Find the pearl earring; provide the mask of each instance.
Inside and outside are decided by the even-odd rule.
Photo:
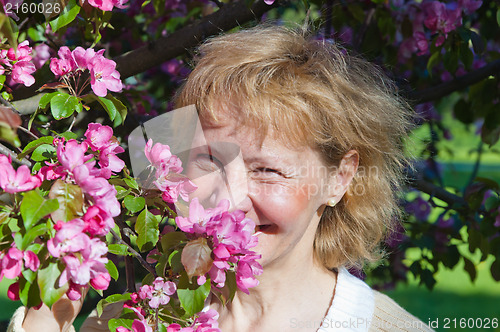
[[[332,207],[334,207],[336,204],[336,202],[334,198],[332,198],[327,201],[327,206]]]

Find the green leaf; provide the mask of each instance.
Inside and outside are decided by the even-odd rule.
[[[169,232],[169,233],[162,235],[160,242],[161,242],[161,246],[164,253],[165,252],[170,249],[176,246],[182,242],[187,240],[185,233],[181,232]]]
[[[40,290],[37,283],[27,281],[25,278],[21,277],[19,280],[19,296],[21,301],[25,306],[30,307],[39,305],[41,301],[40,294]],[[34,274],[35,278],[36,276],[35,272]]]
[[[67,283],[61,287],[57,287],[56,285],[59,281],[59,277],[61,273],[56,263],[50,263],[46,268],[38,271],[38,284],[40,288],[41,298],[46,305],[50,307],[65,294],[69,287],[68,283]]]
[[[52,136],[45,136],[28,143],[26,146],[23,150],[22,153],[18,155],[18,159],[23,159],[25,156],[33,151],[39,146],[43,144],[52,144],[54,139]]]
[[[103,97],[98,97],[97,100],[103,107],[108,114],[111,120],[113,121],[117,115],[118,114],[119,114],[117,109],[114,103],[110,99]]]
[[[70,0],[62,12],[58,17],[51,21],[50,22],[51,27],[54,32],[67,25],[73,21],[75,19],[79,12],[81,7],[77,5],[75,0]]]
[[[113,104],[117,112],[116,115],[114,123],[115,127],[116,126],[124,122],[127,114],[127,109],[125,105],[119,100],[110,94],[108,94],[106,98],[110,100]]]
[[[109,296],[104,299],[106,303],[114,303],[122,301],[126,301],[131,299],[131,294],[129,293],[125,293],[123,294],[114,294]]]
[[[432,68],[439,63],[441,55],[439,50],[435,52],[434,52],[429,59],[427,65],[427,70],[429,74],[430,76],[432,72]]]
[[[132,254],[128,251],[128,247],[126,245],[122,244],[112,244],[108,245],[108,252],[109,252],[116,255],[125,256],[131,256]]]
[[[204,307],[204,302],[208,295],[211,287],[211,283],[208,278],[207,281],[196,289],[178,289],[177,293],[182,306],[186,312],[187,316],[192,316],[196,313],[201,311]]]
[[[135,226],[135,230],[138,234],[137,239],[137,245],[141,251],[145,251],[150,249],[154,247],[158,241],[159,235],[159,229],[158,231],[159,222],[157,218],[153,214],[148,211],[146,207],[140,214],[137,219]]]
[[[48,105],[53,97],[60,94],[60,92],[56,91],[55,92],[47,93],[43,95],[40,99],[39,104],[39,108],[42,109],[46,109]]]
[[[56,133],[57,135],[66,139],[67,140],[74,139],[78,139],[78,135],[75,133],[68,131],[58,134]]]
[[[52,115],[57,120],[59,120],[71,116],[76,109],[78,104],[80,103],[78,98],[70,95],[66,93],[60,93],[53,97],[50,102]]]
[[[115,281],[118,280],[119,274],[118,270],[115,264],[110,260],[108,260],[108,261],[105,265],[110,275]]]
[[[108,327],[109,331],[114,332],[115,332],[118,327],[122,326],[127,328],[131,330],[133,321],[132,319],[125,319],[119,318],[121,319],[110,319],[108,322]]]
[[[46,224],[40,224],[30,229],[24,236],[22,240],[21,248],[20,249],[24,251],[25,250],[40,236],[47,233],[47,228]]]
[[[500,260],[498,257],[492,264],[490,268],[491,274],[492,276],[497,282],[500,281]]]
[[[462,257],[464,261],[464,269],[469,275],[472,283],[473,282],[474,282],[477,276],[476,268],[473,262],[467,258],[466,257]]]
[[[496,15],[497,23],[500,27],[500,7],[497,11]]]
[[[123,179],[126,184],[131,188],[138,190],[139,188],[139,187],[136,180],[132,178],[126,178],[124,179]]]
[[[484,204],[486,210],[488,211],[492,210],[500,205],[498,204],[500,203],[498,198],[494,196],[492,196],[487,198]]]
[[[114,186],[117,191],[116,197],[120,200],[121,199],[128,195],[131,191],[131,189],[126,189],[121,186],[117,185]]]
[[[59,204],[57,200],[53,199],[47,200],[43,198],[38,190],[34,190],[25,193],[20,209],[23,220],[24,226],[27,231],[41,219],[54,211],[58,208]]]
[[[31,159],[35,161],[40,161],[51,160],[56,154],[56,149],[53,145],[49,144],[42,144],[37,147],[34,150],[31,156]]]
[[[123,201],[125,206],[131,213],[135,213],[140,211],[144,208],[145,204],[145,198],[138,196],[140,197],[131,196],[133,195],[129,195],[125,197],[124,201]]]
[[[81,188],[77,185],[68,183],[59,179],[52,185],[48,196],[52,199],[56,199],[59,203],[59,208],[55,211],[51,213],[52,220],[56,221],[60,220],[66,222],[75,218],[83,214],[83,208],[84,196]]]

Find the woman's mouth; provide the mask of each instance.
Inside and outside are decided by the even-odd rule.
[[[257,225],[255,228],[255,234],[253,235],[258,235],[261,233],[267,234],[271,234],[275,233],[276,229],[275,225],[271,224],[267,224],[265,225]]]

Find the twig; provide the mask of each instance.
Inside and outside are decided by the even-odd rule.
[[[367,14],[363,23],[363,24],[360,29],[358,37],[355,40],[353,45],[354,49],[359,51],[362,43],[364,39],[365,34],[369,26],[372,22],[375,12],[375,8],[371,8]]]
[[[454,194],[441,187],[420,178],[411,178],[407,180],[411,186],[416,189],[423,192],[428,194],[433,197],[437,198],[445,202],[451,207],[456,210],[466,210],[470,209],[468,203],[464,198]]]
[[[15,112],[19,115],[21,115],[23,114],[19,112],[10,102],[5,99],[0,95],[0,103],[1,103],[5,106],[6,106]]]
[[[26,165],[26,166],[30,167],[33,165],[28,160],[24,159],[19,160],[17,157],[19,155],[2,144],[0,144],[0,153],[7,156],[11,155],[13,157],[12,160],[17,163],[22,165]]]
[[[110,231],[119,244],[121,244],[126,245],[128,249],[134,256],[134,257],[138,259],[141,264],[145,269],[156,277],[157,277],[157,275],[155,269],[148,263],[146,261],[141,255],[141,254],[136,251],[125,241],[113,230]]]
[[[333,21],[332,23],[333,7],[333,0],[328,0],[326,1],[325,24],[324,29],[326,38],[330,38],[332,34],[332,29]]]
[[[39,139],[39,137],[34,134],[29,130],[21,126],[17,127],[17,129],[19,129],[24,132],[31,136],[34,140]]]
[[[492,75],[497,75],[500,71],[500,58],[482,67],[467,74],[458,77],[451,81],[443,83],[433,87],[418,91],[413,91],[406,94],[406,97],[416,105],[422,103],[438,99],[455,91],[462,90]]]

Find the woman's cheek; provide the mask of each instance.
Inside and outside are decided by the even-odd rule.
[[[261,210],[269,221],[277,224],[278,226],[285,227],[294,223],[307,209],[309,201],[309,194],[307,190],[307,186],[302,185],[288,186],[274,185],[270,188],[262,189],[259,198]]]

